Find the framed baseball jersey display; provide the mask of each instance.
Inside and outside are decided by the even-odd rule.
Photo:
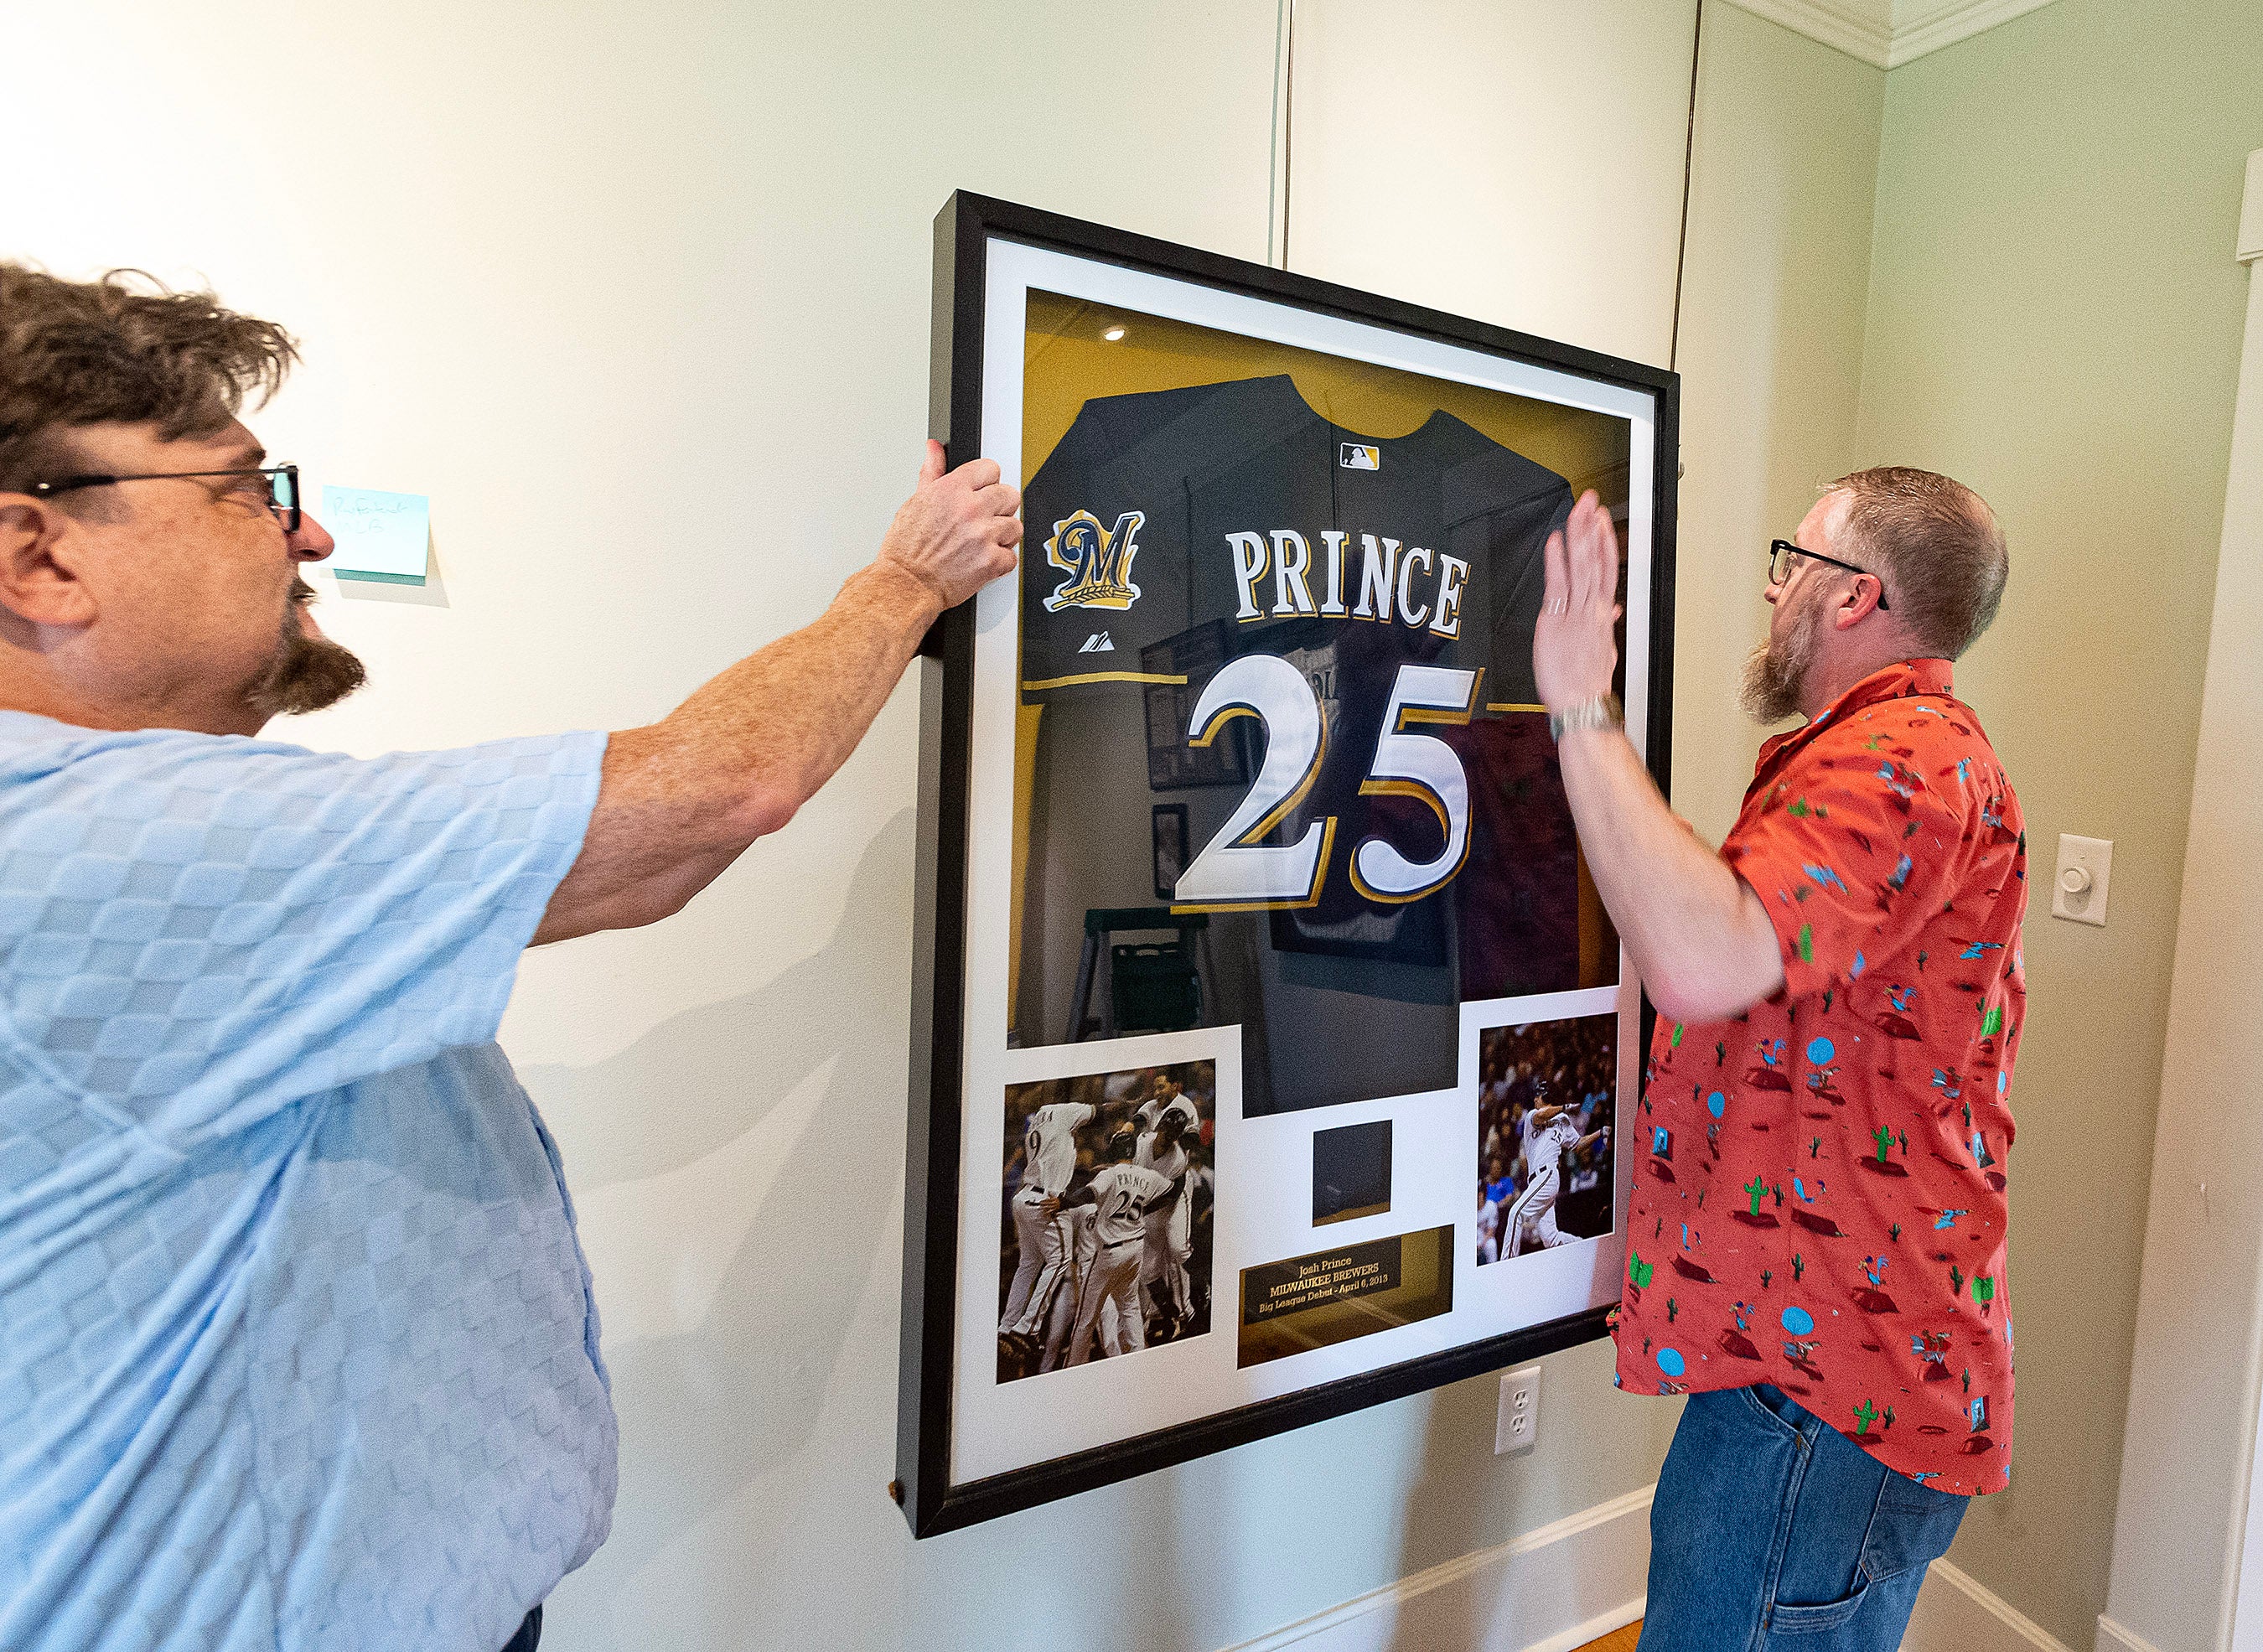
[[[1594,1337],[1619,1289],[1643,1005],[1580,855],[1531,663],[1547,540],[1586,490],[1601,496],[1626,548],[1620,692],[1631,736],[1663,783],[1669,706],[1677,382],[1671,373],[1272,270],[961,192],[937,219],[932,423],[953,465],[987,456],[1025,496],[1022,568],[939,622],[922,664],[922,763],[897,1495],[919,1535],[946,1530]]]

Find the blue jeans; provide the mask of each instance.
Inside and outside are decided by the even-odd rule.
[[[1661,1473],[1652,1509],[1649,1590],[1638,1652],[1896,1652],[1930,1561],[1947,1551],[1969,1501],[1894,1474],[1770,1384],[1691,1395]]]

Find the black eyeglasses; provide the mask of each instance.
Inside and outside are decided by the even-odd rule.
[[[88,474],[32,484],[27,491],[37,496],[50,497],[77,490],[147,480],[204,479],[221,477],[257,478],[265,506],[278,517],[286,534],[296,534],[301,525],[300,491],[298,466],[289,464],[273,467],[181,473],[111,474]]]
[[[1769,580],[1771,584],[1782,586],[1789,576],[1788,556],[1801,556],[1876,579],[1879,584],[1878,609],[1885,612],[1889,607],[1883,577],[1871,571],[1806,549],[1785,540],[1777,539],[1771,541],[1770,551]]]

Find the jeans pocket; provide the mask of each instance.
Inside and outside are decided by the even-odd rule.
[[[1746,1386],[1736,1391],[1754,1417],[1761,1421],[1773,1431],[1795,1443],[1805,1444],[1805,1437],[1795,1421],[1776,1409],[1757,1386]],[[1775,1390],[1788,1406],[1792,1402]]]
[[[1936,1490],[1890,1472],[1880,1495],[1864,1544],[1861,1563],[1862,1576],[1874,1581],[1892,1577],[1914,1568],[1923,1568],[1946,1553],[1970,1505],[1970,1498]]]
[[[1861,1610],[1870,1586],[1869,1579],[1858,1583],[1853,1592],[1840,1599],[1821,1605],[1775,1605],[1769,1608],[1767,1625],[1771,1641],[1775,1635],[1788,1636],[1829,1632],[1843,1627]]]

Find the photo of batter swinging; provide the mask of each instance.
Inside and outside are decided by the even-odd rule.
[[[1609,1232],[1612,1225],[1612,1134],[1615,1113],[1617,1018],[1615,1013],[1485,1030],[1480,1036],[1476,1260],[1481,1266]]]

